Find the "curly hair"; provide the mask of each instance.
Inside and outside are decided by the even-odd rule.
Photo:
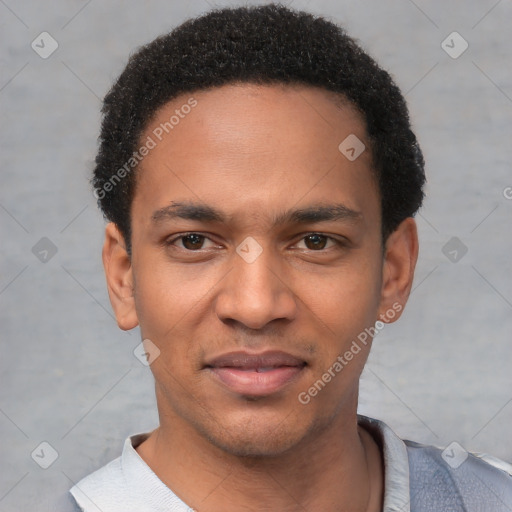
[[[405,218],[413,216],[422,204],[425,179],[423,155],[411,127],[406,102],[390,75],[384,70],[339,26],[325,19],[306,12],[292,10],[280,4],[269,4],[260,6],[215,9],[197,18],[189,19],[169,33],[161,36],[141,48],[131,56],[124,70],[105,97],[102,110],[103,119],[92,181],[98,203],[106,219],[115,223],[125,238],[129,253],[131,231],[130,214],[135,188],[136,163],[133,158],[145,129],[159,108],[179,95],[236,82],[263,84],[299,84],[322,88],[339,94],[341,99],[348,100],[361,114],[366,124],[374,169],[380,192],[383,242]],[[125,164],[132,161],[133,173]]]

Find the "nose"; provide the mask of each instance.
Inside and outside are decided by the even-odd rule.
[[[296,316],[297,304],[295,296],[291,288],[291,283],[287,283],[285,275],[279,275],[281,264],[270,249],[265,249],[255,258],[245,258],[242,252],[233,255],[233,267],[223,280],[215,301],[215,308],[218,318],[224,322],[238,322],[252,329],[261,329],[274,320],[280,319],[291,320]]]

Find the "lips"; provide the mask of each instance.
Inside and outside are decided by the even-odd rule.
[[[275,351],[262,352],[264,353],[253,354],[246,352],[235,352],[224,354],[207,362],[205,369],[209,370],[213,376],[225,386],[235,393],[248,396],[265,396],[275,393],[294,380],[303,370],[307,363],[303,360],[285,352]]]
[[[284,366],[303,366],[306,362],[287,353],[279,351],[270,351],[257,354],[253,354],[246,352],[234,352],[222,355],[208,362],[205,366],[220,368],[225,367],[229,367],[241,369],[255,369],[274,368]]]

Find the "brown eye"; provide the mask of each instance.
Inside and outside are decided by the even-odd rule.
[[[320,234],[311,234],[304,237],[305,244],[308,249],[315,250],[321,250],[325,248],[329,237]]]
[[[169,249],[173,251],[177,250],[182,255],[189,255],[193,252],[197,252],[199,255],[207,252],[210,253],[215,249],[220,249],[223,248],[213,242],[210,237],[197,232],[188,232],[190,233],[185,233],[166,240],[163,242]]]
[[[205,237],[201,235],[193,233],[180,237],[182,241],[183,247],[189,250],[196,250],[201,249],[205,239]]]

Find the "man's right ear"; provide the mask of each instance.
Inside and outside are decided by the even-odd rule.
[[[135,307],[133,281],[133,274],[130,256],[127,251],[125,241],[123,236],[115,224],[111,222],[106,226],[102,257],[106,277],[109,296],[116,318],[119,327],[124,330],[132,329],[138,325],[138,320]]]

